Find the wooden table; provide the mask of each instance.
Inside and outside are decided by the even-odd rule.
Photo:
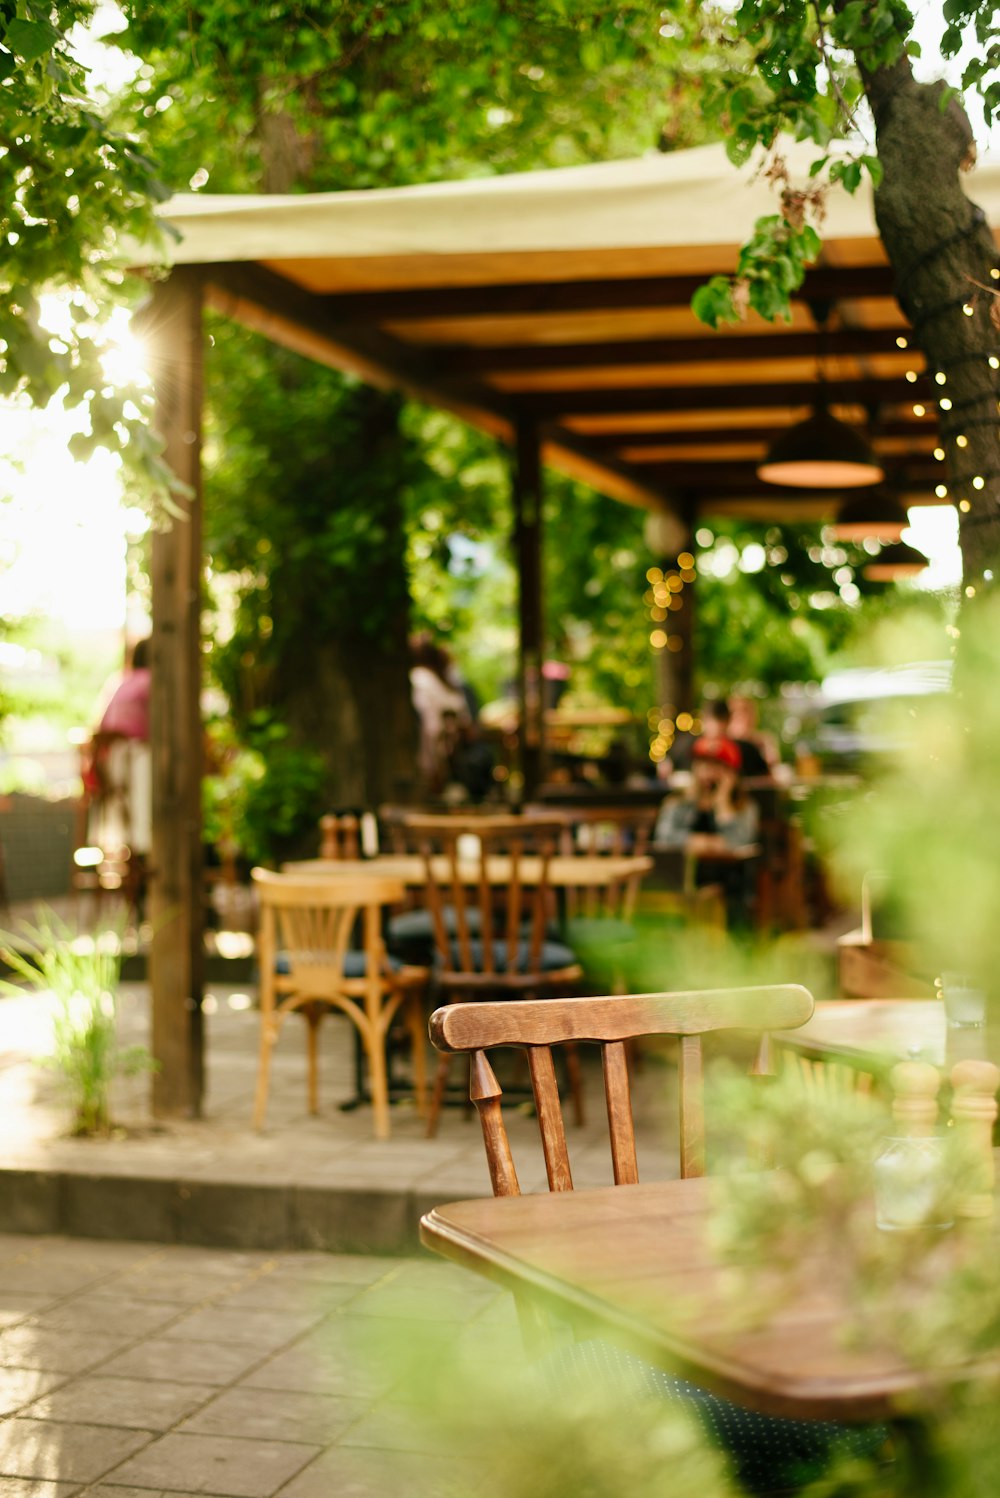
[[[717,1180],[704,1178],[583,1191],[459,1202],[434,1209],[420,1220],[424,1246],[572,1318],[589,1335],[603,1335],[735,1402],[767,1414],[857,1422],[892,1418],[900,1398],[917,1391],[926,1380],[890,1347],[844,1346],[843,1332],[852,1312],[831,1268],[838,1256],[835,1244],[809,1258],[795,1287],[764,1269],[755,1272],[761,1284],[743,1291],[737,1305],[753,1310],[775,1297],[767,1319],[743,1324],[733,1321],[728,1274],[714,1263],[707,1238]]]
[[[901,1059],[921,1059],[943,1068],[963,1059],[994,1059],[1000,1058],[1000,1036],[994,1028],[948,1028],[943,1005],[939,1000],[899,999],[819,1001],[810,1020],[796,1031],[775,1032],[775,1045],[811,1060],[824,1062],[835,1061],[880,1077]]]
[[[599,887],[650,872],[654,861],[647,856],[582,854],[571,856],[552,856],[548,866],[548,882],[553,887]],[[282,865],[285,872],[300,874],[352,877],[378,874],[399,879],[410,887],[423,887],[426,883],[426,866],[420,854],[381,854],[371,859],[349,860],[308,860]],[[504,857],[491,857],[488,861],[489,882],[499,885],[510,883],[511,860]],[[532,855],[519,859],[519,873],[522,884],[530,885],[539,881],[543,860]],[[443,886],[451,883],[451,868],[449,860],[443,856],[435,860],[435,875]],[[479,882],[480,872],[478,862],[470,861],[469,865],[460,865],[462,876],[471,886]]]

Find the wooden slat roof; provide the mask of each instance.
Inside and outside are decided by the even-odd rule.
[[[542,426],[547,460],[623,500],[699,513],[737,513],[756,518],[820,518],[832,512],[840,495],[796,493],[759,482],[754,469],[776,434],[808,413],[822,377],[834,413],[865,426],[907,503],[932,501],[937,472],[933,384],[905,343],[908,335],[867,197],[830,192],[821,263],[809,272],[790,325],[771,326],[752,316],[737,329],[714,333],[696,321],[688,306],[694,290],[713,273],[730,271],[755,218],[777,207],[767,182],[731,167],[719,145],[641,160],[391,190],[282,197],[183,196],[172,200],[163,211],[181,234],[174,262],[202,267],[210,304],[305,354],[454,411],[483,429],[508,439],[522,418]],[[969,178],[969,193],[1000,228],[1000,164],[986,163]],[[812,149],[790,146],[792,172],[807,172]],[[810,308],[821,302],[833,307],[826,332],[820,335]]]

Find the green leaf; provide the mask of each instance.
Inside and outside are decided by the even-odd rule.
[[[52,49],[60,39],[60,34],[53,25],[46,21],[31,21],[15,18],[7,26],[4,44],[24,62],[29,64],[36,61]]]

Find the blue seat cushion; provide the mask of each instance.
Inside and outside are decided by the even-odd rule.
[[[574,965],[577,960],[575,953],[567,946],[559,942],[544,941],[540,950],[539,971],[550,972]],[[507,972],[508,947],[504,939],[496,939],[492,942],[494,970],[501,974]],[[521,973],[527,972],[531,949],[529,940],[522,940],[516,949],[516,972]],[[477,972],[482,971],[484,946],[479,938],[469,943],[473,966]],[[462,956],[456,943],[453,952],[453,960],[456,967],[462,967]]]
[[[390,941],[404,941],[425,939],[434,940],[434,926],[431,912],[427,909],[416,909],[400,913],[390,918],[387,929]],[[451,935],[456,934],[458,927],[457,915],[453,906],[445,906],[442,913],[446,932]],[[471,934],[477,935],[481,929],[481,914],[479,908],[471,908],[466,911],[466,926]]]
[[[545,1379],[565,1390],[567,1382],[584,1379],[591,1383],[601,1380],[620,1395],[642,1399],[651,1398],[677,1404],[698,1422],[709,1443],[727,1453],[741,1482],[750,1492],[765,1492],[803,1485],[818,1478],[837,1455],[874,1458],[887,1444],[889,1432],[884,1425],[843,1425],[831,1422],[772,1417],[748,1410],[647,1362],[603,1339],[593,1339],[560,1346],[545,1361]]]
[[[366,954],[362,951],[349,950],[345,955],[344,976],[349,979],[363,978],[366,974]],[[291,962],[286,952],[278,952],[275,963],[275,973],[280,976],[288,976],[291,972]],[[390,956],[386,959],[392,971],[398,971],[402,965],[398,960]]]

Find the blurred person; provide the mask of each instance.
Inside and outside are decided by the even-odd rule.
[[[459,726],[470,724],[471,716],[466,697],[455,681],[450,653],[427,634],[418,634],[410,640],[411,668],[409,673],[412,701],[420,723],[418,765],[425,788],[432,794],[440,793],[448,779],[448,757],[451,744]],[[446,721],[446,714],[455,715]]]
[[[125,846],[138,856],[148,853],[151,843],[151,759],[149,743],[149,722],[151,682],[148,639],[140,639],[133,648],[125,671],[106,685],[101,694],[98,724],[93,734],[83,771],[84,787],[90,798],[91,814],[87,833],[96,845],[107,850]]]
[[[730,715],[728,705],[722,699],[709,699],[704,702],[698,715],[701,725],[699,733],[677,733],[670,755],[670,768],[676,770],[690,770],[695,754],[730,740]],[[741,768],[742,760],[736,767]],[[703,746],[702,751],[697,748]]]
[[[703,738],[694,743],[690,785],[683,794],[669,797],[660,810],[654,833],[653,848],[680,851],[698,860],[694,873],[696,886],[716,884],[723,888],[728,922],[733,928],[747,925],[750,919],[755,860],[727,861],[727,854],[755,843],[759,827],[759,813],[756,803],[747,795],[740,773],[739,749],[728,739],[705,742]]]
[[[780,759],[776,742],[772,736],[760,730],[758,720],[758,704],[753,698],[735,694],[728,699],[730,713],[729,722],[729,733],[741,751],[743,776],[750,778],[772,778]]]

